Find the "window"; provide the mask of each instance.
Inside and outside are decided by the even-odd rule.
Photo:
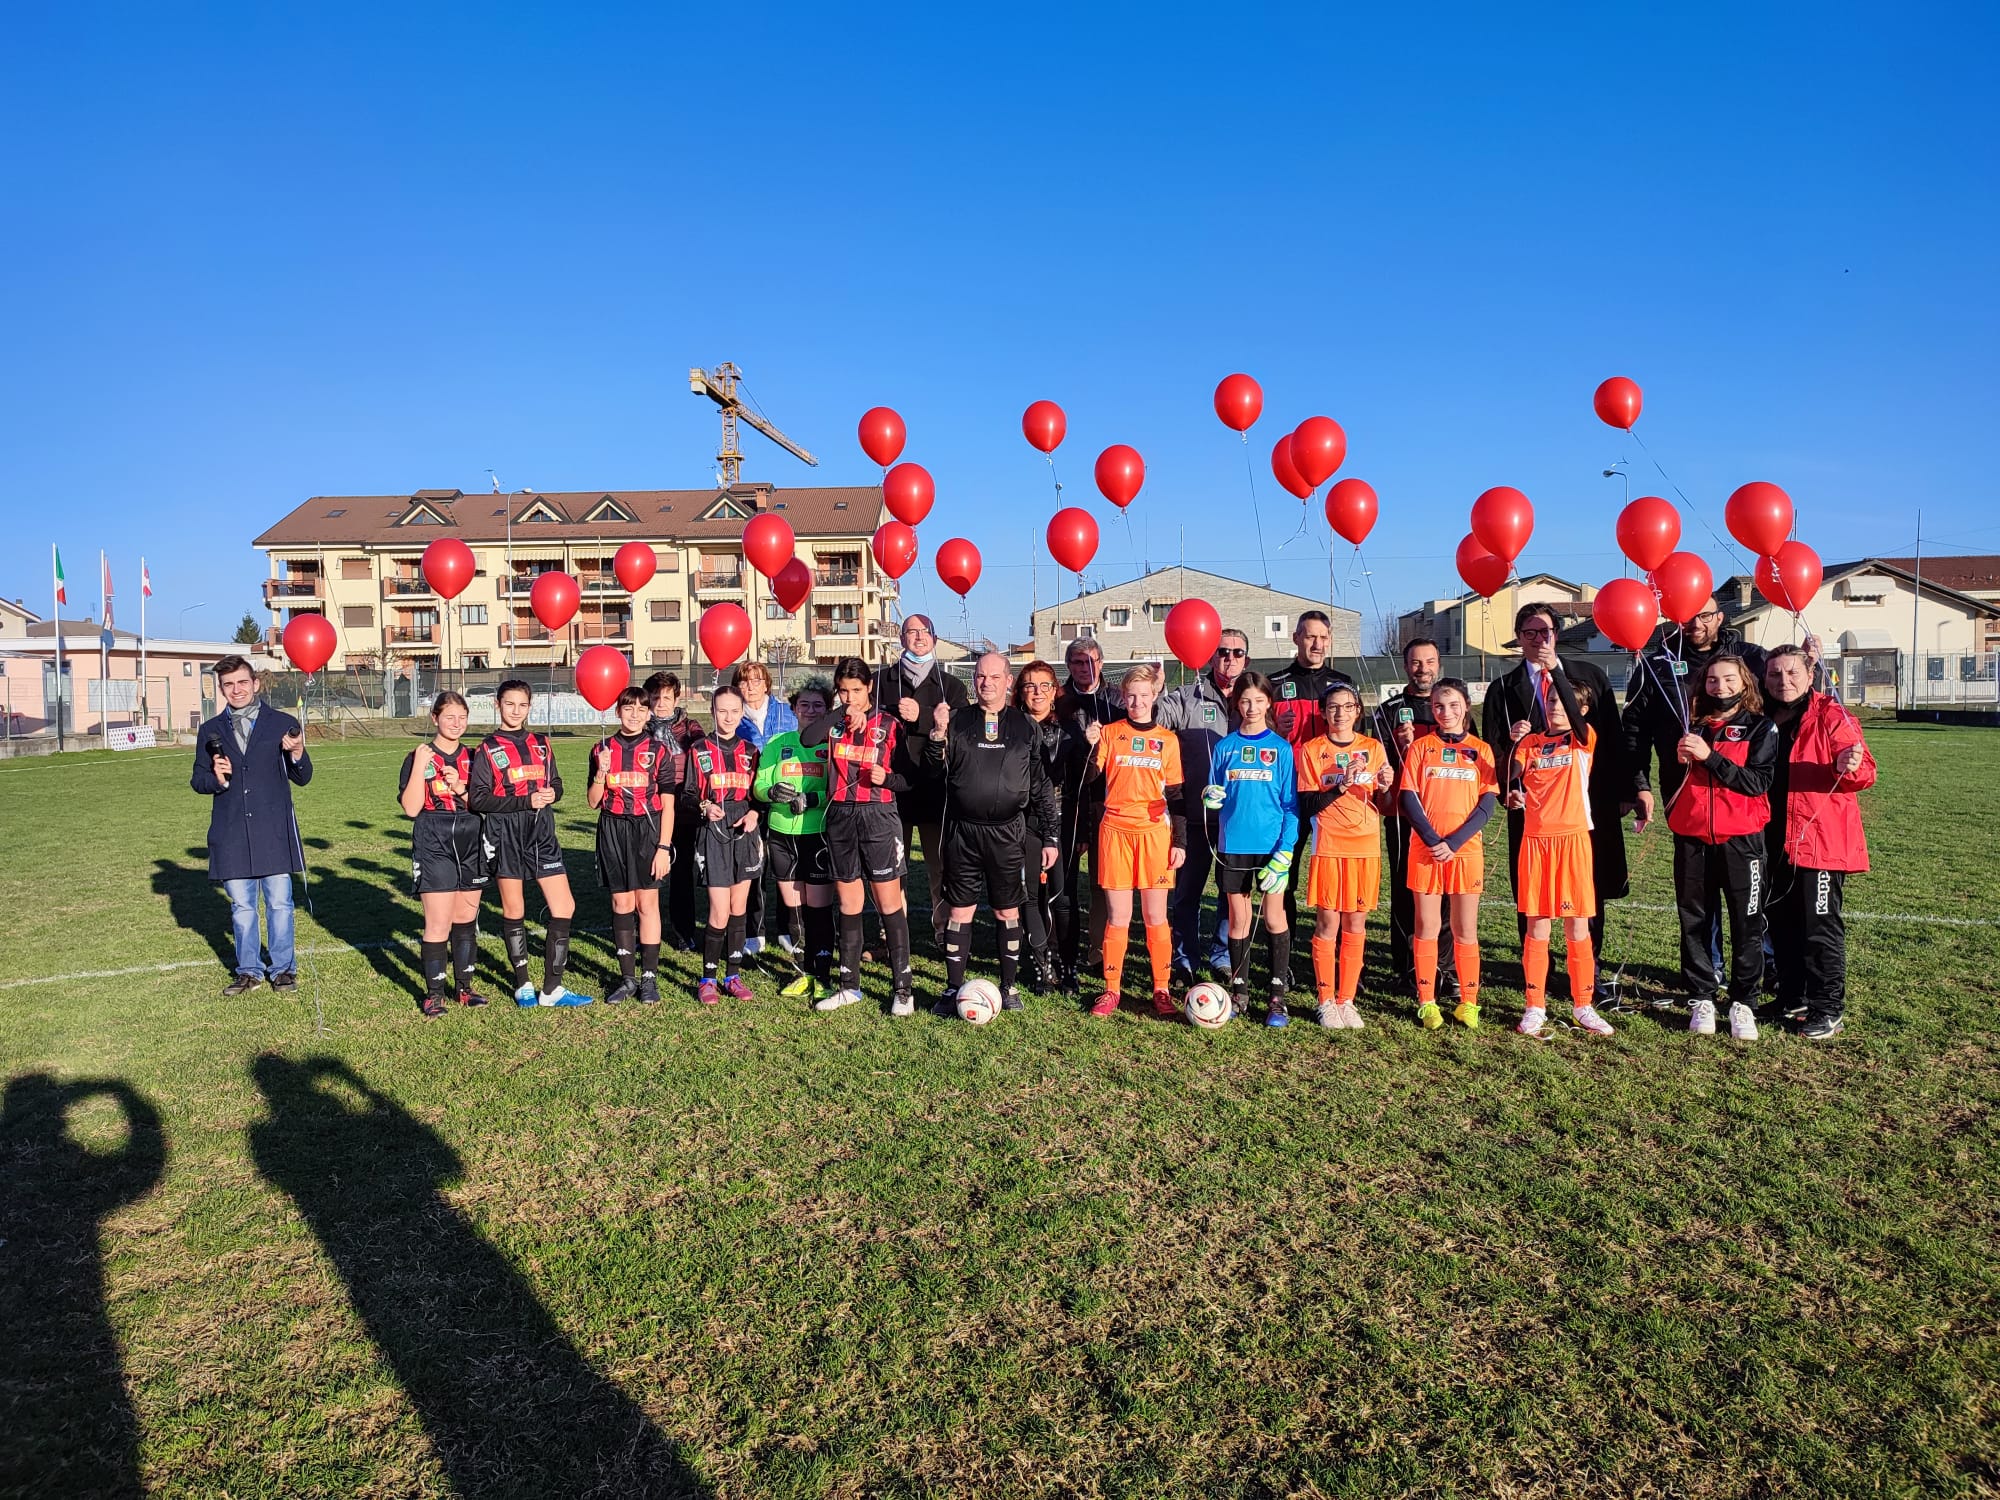
[[[474,653],[466,655],[463,659],[463,668],[470,670],[486,670],[488,666],[487,657],[482,653]]]
[[[374,612],[371,606],[347,606],[342,608],[341,621],[343,628],[351,629],[370,630],[374,624]]]
[[[1129,630],[1131,626],[1131,611],[1129,607],[1114,607],[1105,608],[1104,617],[1106,628],[1114,630]]]
[[[649,603],[651,621],[657,622],[672,622],[681,620],[681,600],[654,600]]]
[[[345,508],[335,508],[327,510],[324,514],[324,518],[338,518],[343,517],[346,513]]]
[[[778,601],[766,601],[765,608],[765,619],[770,620],[783,620],[791,618],[791,612],[787,611]]]
[[[1149,621],[1154,624],[1163,624],[1172,607],[1170,603],[1158,601],[1151,601],[1146,607]]]
[[[1267,616],[1265,622],[1265,635],[1267,639],[1279,640],[1286,638],[1288,633],[1286,627],[1287,623],[1286,616]]]
[[[650,663],[655,666],[678,666],[684,664],[685,651],[679,648],[666,648],[664,649],[653,649],[650,654]]]
[[[488,623],[488,606],[484,604],[468,604],[460,607],[460,623],[466,625],[484,625]]]
[[[1079,625],[1078,632],[1079,637],[1094,639],[1097,633],[1095,623],[1086,622]]]
[[[182,673],[183,677],[192,677],[195,675],[194,664],[190,661],[182,661]]]
[[[674,573],[680,571],[680,557],[677,549],[671,548],[659,555],[658,570],[664,573]]]
[[[585,523],[611,522],[631,522],[636,518],[611,495],[605,493],[583,518]]]
[[[1059,623],[1058,633],[1065,641],[1073,639],[1078,635],[1081,628],[1081,622],[1076,620],[1064,620]]]
[[[346,581],[369,581],[373,576],[372,560],[367,557],[347,557],[340,560],[340,578]]]

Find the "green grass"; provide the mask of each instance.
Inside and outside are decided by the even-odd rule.
[[[401,745],[326,745],[299,809],[317,872],[303,993],[223,1001],[226,907],[201,874],[206,810],[176,753],[0,764],[7,847],[0,980],[156,965],[196,965],[0,989],[0,1053],[9,1087],[0,1145],[0,1492],[207,1496],[654,1493],[743,1495],[1952,1495],[2000,1486],[1996,1288],[1996,853],[1966,785],[2000,740],[1973,732],[1875,726],[1884,784],[1866,799],[1877,872],[1850,884],[1850,908],[1984,923],[1852,922],[1850,1030],[1824,1048],[1775,1035],[1744,1049],[1638,1015],[1612,1039],[1514,1036],[1513,917],[1503,898],[1487,905],[1488,1029],[1428,1034],[1364,990],[1364,1034],[1237,1026],[1210,1035],[1129,1014],[1101,1023],[1045,1000],[984,1030],[859,1006],[829,1017],[774,998],[702,1012],[679,986],[661,1008],[460,1012],[428,1024],[414,1010],[405,827],[391,796]],[[1614,910],[1611,958],[1660,983],[1672,961],[1669,853],[1657,832],[1635,848],[1636,900]],[[562,819],[587,927],[608,922],[589,870],[587,813]],[[604,937],[579,942],[582,981],[602,987]]]

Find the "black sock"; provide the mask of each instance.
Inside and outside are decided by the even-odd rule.
[[[434,940],[424,939],[421,943],[422,968],[428,995],[442,997],[450,995],[450,940]]]
[[[807,922],[804,905],[787,907],[787,930],[796,954],[802,961],[807,955]]]
[[[476,975],[477,939],[477,922],[457,922],[452,925],[450,945],[455,981],[460,994],[473,991]]]
[[[1232,933],[1228,945],[1232,987],[1241,987],[1247,984],[1249,976],[1248,966],[1250,945],[1249,936],[1238,937]]]
[[[727,975],[733,979],[739,977],[742,964],[744,943],[747,924],[747,913],[731,913],[725,929],[725,944],[728,957]]]
[[[703,977],[705,981],[715,981],[723,955],[727,934],[726,928],[716,926],[712,922],[704,929],[703,942]]]
[[[552,918],[548,921],[544,955],[544,992],[552,992],[560,986],[566,965],[572,918]]]
[[[943,936],[943,952],[947,976],[947,988],[954,993],[965,983],[967,958],[968,934],[966,925],[955,921],[947,921]]]
[[[1016,986],[1022,941],[1022,924],[1017,916],[1014,920],[996,919],[999,979],[1003,995],[1012,992]]]
[[[661,946],[659,942],[645,943],[641,942],[639,953],[639,967],[643,978],[655,978],[657,971]]]
[[[513,982],[516,990],[530,982],[530,969],[527,930],[524,918],[508,918],[503,916],[501,922],[501,933],[513,974]]]
[[[859,990],[861,985],[860,973],[861,955],[863,950],[865,922],[862,913],[849,914],[842,911],[838,919],[839,972],[841,988]]]
[[[612,918],[614,943],[623,980],[636,983],[637,912],[614,912]]]
[[[831,907],[808,907],[804,908],[805,951],[806,968],[815,980],[824,982],[828,981],[832,949],[835,941],[835,909]]]
[[[1275,997],[1286,993],[1289,987],[1291,934],[1290,929],[1274,930],[1267,928],[1267,950],[1270,967],[1270,990]]]
[[[896,993],[907,993],[911,987],[911,941],[907,907],[882,915],[886,931],[893,987]]]

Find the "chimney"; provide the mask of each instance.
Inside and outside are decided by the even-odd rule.
[[[1748,609],[1754,601],[1755,595],[1753,575],[1740,575],[1736,581],[1737,604],[1739,610]]]

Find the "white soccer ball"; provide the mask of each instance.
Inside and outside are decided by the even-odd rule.
[[[999,989],[992,981],[981,978],[966,981],[960,988],[956,997],[956,1009],[960,1018],[973,1025],[984,1025],[993,1020],[1000,1010],[1001,996]]]
[[[1201,982],[1189,988],[1184,999],[1185,1012],[1191,1023],[1203,1029],[1215,1029],[1224,1026],[1231,1018],[1231,999],[1227,990],[1213,982]]]

